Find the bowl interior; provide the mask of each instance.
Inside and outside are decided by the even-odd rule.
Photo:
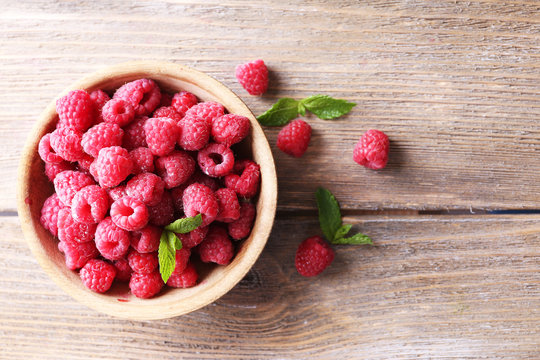
[[[45,110],[28,139],[19,167],[19,213],[25,237],[32,251],[40,264],[53,280],[75,299],[98,311],[124,318],[141,320],[167,318],[187,313],[209,304],[230,290],[249,270],[261,252],[269,236],[275,214],[277,195],[277,183],[274,163],[269,145],[260,126],[246,105],[231,91],[218,81],[200,72],[173,63],[145,62],[135,62],[117,65],[99,71],[72,85],[61,96],[73,89],[84,89],[88,90],[103,89],[110,93],[115,89],[127,82],[141,78],[150,78],[156,81],[163,90],[173,93],[182,90],[193,92],[201,101],[216,101],[224,105],[229,112],[245,116],[250,119],[252,127],[250,135],[235,151],[241,156],[248,155],[261,166],[261,190],[256,202],[257,215],[250,237],[237,245],[237,254],[229,266],[209,266],[201,263],[195,264],[200,273],[200,284],[190,289],[166,289],[154,298],[144,300],[134,297],[129,291],[127,284],[117,284],[105,294],[97,294],[86,289],[80,280],[77,272],[66,269],[63,255],[57,248],[58,240],[40,225],[40,212],[43,201],[55,191],[44,173],[44,165],[37,152],[40,137],[54,129],[57,119],[54,100]]]

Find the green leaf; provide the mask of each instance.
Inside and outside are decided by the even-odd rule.
[[[158,250],[159,270],[163,280],[166,283],[169,278],[174,270],[175,266],[175,257],[176,253],[173,241],[172,245],[170,241],[170,236],[171,232],[164,230],[161,235],[160,242]]]
[[[357,104],[341,99],[336,99],[326,95],[315,95],[301,100],[302,105],[308,110],[314,114],[321,119],[327,120],[334,119],[343,115],[347,114]]]
[[[287,124],[291,120],[295,118],[298,114],[298,101],[291,98],[281,98],[268,110],[264,113],[258,116],[257,118],[262,125],[267,126],[279,126]]]
[[[333,241],[336,241],[342,238],[349,232],[352,227],[352,225],[348,224],[344,224],[337,230],[334,236]]]
[[[171,231],[175,233],[182,233],[180,234],[188,233],[200,226],[202,222],[202,217],[200,213],[194,217],[188,217],[177,220],[170,224],[164,227],[166,230]]]
[[[305,116],[306,112],[306,109],[304,105],[300,100],[298,103],[298,113],[302,115],[303,116]]]
[[[341,215],[338,202],[329,190],[328,190],[321,187],[316,190],[316,197],[319,213],[319,220],[321,229],[326,237],[329,241],[333,240],[337,232],[341,227],[342,224]]]
[[[359,233],[347,238],[343,238],[336,240],[331,243],[336,244],[342,244],[357,245],[368,244],[372,244],[372,241],[370,237],[366,235]]]
[[[170,245],[176,250],[180,250],[182,247],[182,242],[174,232],[168,231],[168,240]]]

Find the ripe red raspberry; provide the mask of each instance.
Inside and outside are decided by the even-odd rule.
[[[306,239],[300,244],[296,253],[295,264],[297,271],[302,275],[306,277],[314,276],[320,274],[324,269],[330,265],[334,258],[334,252],[330,246],[319,236],[315,236]]]
[[[200,213],[202,216],[202,222],[201,226],[207,226],[217,217],[219,209],[219,205],[212,190],[208,187],[201,184],[195,183],[190,185],[184,190],[183,197],[183,205],[184,213],[189,217],[193,217]]]
[[[386,165],[388,161],[389,147],[390,144],[388,136],[381,131],[372,129],[363,134],[354,149],[353,156],[353,160],[359,164],[368,168],[376,170],[383,169]]]
[[[179,186],[189,179],[195,170],[195,161],[185,151],[173,151],[172,153],[166,156],[159,157],[155,162],[156,172],[163,180],[167,189]]]
[[[158,266],[158,256],[157,252],[147,253],[140,253],[134,250],[129,253],[127,258],[130,266],[134,272],[139,273],[148,274],[153,272]]]
[[[103,148],[114,146],[121,146],[124,132],[117,124],[109,123],[99,123],[88,130],[82,137],[81,145],[85,152],[93,157],[98,157],[99,151]]]
[[[149,79],[140,79],[128,83],[119,88],[114,94],[113,99],[123,99],[132,105],[137,115],[148,115],[159,105],[161,98],[161,93],[159,88],[153,80]]]
[[[178,274],[184,271],[189,261],[190,255],[191,255],[191,251],[190,250],[183,247],[182,249],[178,250],[176,250],[175,257],[175,267],[173,273],[177,273]]]
[[[132,122],[124,128],[123,147],[129,150],[132,150],[139,147],[147,147],[146,136],[144,129],[144,125],[148,119],[148,117],[144,116],[137,118]]]
[[[95,235],[95,243],[97,248],[103,257],[110,260],[116,260],[124,257],[128,250],[130,245],[130,233],[114,224],[110,216],[98,223]]]
[[[254,95],[258,96],[264,94],[268,87],[268,71],[264,61],[259,59],[254,61],[243,64],[238,65],[236,68],[236,77],[239,82],[250,95]]]
[[[51,182],[53,182],[55,177],[60,173],[64,171],[70,170],[74,170],[75,169],[72,163],[66,161],[62,161],[62,162],[55,164],[49,163],[45,163],[45,173]]]
[[[61,209],[65,207],[65,206],[60,200],[57,194],[55,193],[47,198],[43,204],[41,211],[40,221],[44,228],[48,230],[53,236],[57,236],[58,232],[58,228],[57,224],[58,220],[58,214]]]
[[[38,153],[43,161],[50,164],[58,164],[64,161],[64,160],[60,155],[56,154],[52,148],[50,143],[51,133],[48,133],[42,137],[39,143],[38,148]]]
[[[169,118],[173,120],[178,123],[183,117],[183,115],[177,112],[174,107],[170,106],[167,107],[161,107],[155,110],[153,114],[154,119],[155,118],[160,118],[164,117]]]
[[[198,245],[203,241],[207,234],[208,230],[208,226],[200,226],[190,232],[185,234],[176,234],[180,239],[182,243],[183,248],[189,249],[193,248]]]
[[[203,119],[206,120],[210,127],[214,120],[223,115],[224,115],[225,111],[224,106],[216,102],[208,102],[203,102],[196,105],[192,107],[186,112],[186,116],[189,115],[194,115]]]
[[[56,104],[56,108],[59,118],[59,127],[70,127],[82,132],[89,128],[94,123],[94,104],[88,93],[83,90],[76,90],[70,92],[65,96],[57,100]]]
[[[172,95],[162,92],[161,95],[160,103],[158,107],[167,107],[171,106],[172,100]]]
[[[142,201],[132,197],[127,196],[117,200],[111,205],[110,214],[113,222],[119,227],[128,231],[133,231],[142,229],[148,223],[149,217],[147,208]]]
[[[54,182],[55,191],[58,195],[63,204],[70,206],[73,198],[78,191],[87,186],[95,184],[90,176],[81,172],[68,170],[60,173],[55,177]]]
[[[232,190],[227,188],[221,188],[214,193],[219,205],[219,212],[216,221],[224,222],[229,223],[233,222],[239,218],[240,214],[240,205],[238,201],[236,193]]]
[[[90,260],[96,258],[99,254],[94,241],[92,241],[81,243],[74,242],[72,243],[67,243],[60,241],[58,245],[59,250],[64,253],[65,257],[66,266],[71,270],[78,269],[82,267]]]
[[[202,261],[207,263],[210,262],[216,263],[222,265],[227,265],[231,260],[234,254],[234,247],[225,229],[219,226],[211,226],[205,239],[198,247],[199,256]]]
[[[212,124],[212,135],[215,141],[223,144],[229,147],[232,145],[237,143],[244,139],[249,134],[250,128],[250,121],[247,117],[233,114],[226,114],[214,120]]]
[[[146,140],[148,147],[154,155],[160,156],[164,156],[173,151],[178,137],[178,126],[174,120],[167,118],[149,118],[144,125]]]
[[[301,157],[307,149],[311,138],[311,126],[301,119],[294,120],[280,130],[277,139],[277,147],[287,154],[296,157]]]
[[[130,175],[133,169],[133,163],[126,149],[118,146],[113,146],[101,149],[95,163],[96,170],[99,183],[102,187],[114,187],[118,185]]]
[[[102,116],[104,121],[108,123],[112,123],[122,127],[130,123],[134,120],[135,116],[135,111],[132,105],[128,102],[122,99],[115,98],[107,102],[102,109]]]
[[[154,172],[154,158],[149,148],[143,147],[139,147],[129,152],[129,155],[133,162],[133,174],[137,174],[149,172]]]
[[[173,96],[171,104],[175,109],[178,113],[184,116],[189,109],[197,104],[198,101],[196,96],[189,92],[184,91],[177,93]]]
[[[157,270],[149,274],[133,273],[130,280],[129,285],[131,291],[136,297],[141,298],[150,298],[154,296],[159,293],[162,288],[164,284],[159,272]]]
[[[125,196],[127,196],[126,187],[125,185],[121,185],[113,188],[107,188],[106,190],[108,194],[109,198],[109,203],[111,204],[115,201]]]
[[[82,223],[75,221],[71,214],[70,209],[66,207],[61,209],[58,213],[58,237],[62,242],[67,243],[81,243],[93,241],[96,230],[96,224],[88,224]]]
[[[179,131],[178,144],[185,150],[201,150],[208,142],[211,129],[207,121],[194,115],[188,115],[178,122]]]
[[[205,185],[215,192],[216,191],[221,187],[219,180],[215,178],[209,176],[203,173],[199,170],[197,169],[192,176],[192,177],[188,182],[188,186],[192,183],[199,183]]]
[[[84,154],[83,158],[82,158],[77,161],[77,165],[76,169],[81,172],[88,174],[90,174],[90,168],[95,159],[90,155],[86,154]]]
[[[84,285],[91,290],[98,293],[103,293],[109,290],[115,278],[117,272],[114,266],[102,260],[92,259],[87,262],[80,271],[80,277]]]
[[[148,206],[156,206],[161,200],[163,195],[165,184],[161,178],[157,175],[152,173],[143,173],[135,176],[127,182],[126,189],[127,195],[139,199]]]
[[[157,205],[152,206],[148,206],[149,216],[149,222],[154,225],[159,226],[164,226],[170,224],[174,219],[174,206],[171,194],[165,190],[161,199]]]
[[[94,105],[94,114],[95,122],[93,123],[99,123],[103,122],[102,111],[103,106],[110,100],[110,98],[108,94],[101,90],[94,90],[96,91],[92,91],[89,95]]]
[[[206,175],[214,177],[220,177],[228,175],[233,170],[234,164],[234,155],[230,148],[222,144],[210,143],[198,153],[198,163],[200,168]]]
[[[239,218],[235,221],[228,224],[228,232],[231,237],[236,240],[239,240],[249,236],[252,228],[256,213],[256,209],[253,203],[244,202],[240,204],[240,213]]]
[[[183,203],[182,196],[183,198],[183,193],[186,187],[191,184],[191,180],[179,186],[172,189],[170,191],[173,202],[174,207],[178,212],[179,213],[183,213]]]
[[[131,237],[131,247],[140,253],[148,253],[157,251],[159,246],[162,229],[152,225],[148,225],[141,230],[132,232]]]
[[[239,197],[251,198],[258,193],[260,181],[260,166],[251,160],[241,160],[236,163],[234,167],[234,173],[226,176],[224,180],[226,187],[235,191]]]
[[[172,273],[168,280],[166,284],[169,286],[179,288],[187,288],[195,286],[197,282],[198,276],[197,272],[195,268],[190,261],[181,273],[177,273],[176,270]]]
[[[66,127],[60,127],[51,133],[50,138],[50,145],[56,154],[62,158],[68,161],[76,161],[84,157],[84,152],[81,143],[82,137],[82,133],[72,128]]]
[[[93,223],[97,223],[104,219],[109,209],[109,197],[106,191],[102,188],[96,185],[89,185],[78,191],[73,198],[72,202],[71,213],[73,217],[77,222],[90,224]]]
[[[129,265],[128,261],[124,258],[120,258],[122,259],[114,260],[113,264],[116,269],[117,273],[116,274],[116,280],[124,282],[128,282],[130,279],[133,272],[133,271]]]

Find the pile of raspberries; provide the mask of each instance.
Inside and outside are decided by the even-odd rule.
[[[162,91],[152,79],[140,79],[125,84],[116,90],[111,98],[105,91],[97,90],[89,93],[83,90],[72,91],[57,101],[58,122],[56,129],[40,140],[38,151],[45,164],[45,173],[54,185],[55,192],[43,203],[40,222],[51,234],[59,239],[58,248],[64,254],[67,268],[78,271],[84,285],[96,292],[105,293],[115,281],[129,282],[130,291],[139,298],[149,298],[159,293],[164,285],[158,266],[157,252],[163,227],[182,217],[202,216],[202,225],[188,234],[178,234],[183,246],[176,254],[175,270],[167,282],[167,286],[184,288],[196,285],[198,276],[192,253],[204,263],[229,264],[235,253],[235,240],[241,240],[250,234],[256,211],[252,199],[258,194],[261,175],[259,165],[249,159],[235,159],[235,146],[250,134],[250,121],[246,117],[227,113],[221,104],[214,102],[199,102],[195,95],[184,91],[171,95]]]

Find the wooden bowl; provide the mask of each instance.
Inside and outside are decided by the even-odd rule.
[[[257,215],[250,237],[241,244],[235,257],[229,265],[200,268],[200,282],[197,286],[187,289],[166,288],[157,296],[151,299],[139,299],[130,294],[127,284],[117,284],[105,294],[97,294],[84,287],[76,271],[71,271],[66,267],[63,256],[57,248],[58,241],[40,225],[40,213],[43,201],[55,191],[44,173],[44,165],[38,154],[38,144],[41,137],[54,129],[57,119],[55,100],[51,102],[39,119],[28,139],[21,158],[18,181],[18,210],[24,235],[35,257],[46,272],[61,288],[78,301],[100,312],[127,319],[142,320],[169,318],[194,311],[214,301],[226,293],[240,281],[254,264],[264,247],[270,233],[275,215],[277,196],[277,179],[271,150],[262,129],[246,105],[228,88],[208,75],[177,64],[145,61],[119,64],[94,73],[66,89],[59,97],[74,89],[84,89],[91,91],[96,89],[113,90],[126,82],[141,78],[150,78],[156,81],[163,90],[174,92],[185,90],[193,93],[203,101],[213,100],[223,104],[229,112],[249,117],[251,124],[251,135],[244,141],[246,150],[261,167],[261,188],[256,205]]]

